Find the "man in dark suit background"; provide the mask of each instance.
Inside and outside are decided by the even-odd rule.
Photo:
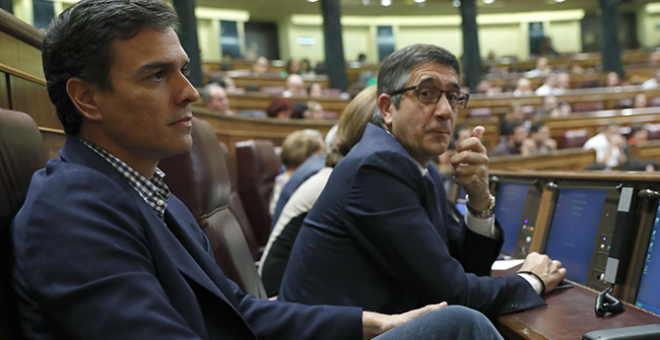
[[[446,332],[460,338],[497,338],[497,333],[484,316],[465,308],[459,309],[436,304],[399,315],[383,315],[353,307],[309,306],[258,299],[244,294],[216,265],[207,239],[188,210],[167,188],[157,164],[163,158],[187,151],[192,145],[190,104],[200,96],[185,77],[188,61],[175,32],[178,18],[172,7],[158,0],[83,0],[67,10],[49,26],[43,44],[43,62],[49,95],[68,137],[59,159],[51,161],[33,177],[25,204],[14,220],[11,231],[14,261],[12,274],[24,333],[28,339],[349,339],[370,338],[384,332],[378,339],[398,339],[401,331],[424,330],[439,334]]]
[[[309,304],[331,304],[357,306],[386,313],[395,313],[439,301],[471,307],[489,316],[494,316],[544,305],[542,294],[553,290],[566,274],[560,263],[535,253],[529,255],[522,269],[526,274],[490,278],[490,267],[497,257],[503,241],[503,234],[493,215],[495,199],[489,192],[486,150],[477,137],[483,134],[483,127],[476,128],[471,137],[457,145],[457,154],[451,158],[456,182],[464,187],[467,194],[468,212],[460,225],[452,218],[437,169],[428,166],[430,160],[444,152],[449,144],[458,111],[467,104],[468,96],[460,92],[459,65],[455,56],[436,45],[410,45],[395,52],[383,61],[379,69],[378,90],[378,106],[389,131],[368,126],[361,140],[336,167],[321,195],[309,213],[295,242],[283,281],[278,299]]]

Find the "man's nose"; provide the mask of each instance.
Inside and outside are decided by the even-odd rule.
[[[443,93],[437,103],[435,108],[434,115],[442,117],[446,119],[452,118],[454,113],[454,110],[450,104],[447,98],[446,93]]]

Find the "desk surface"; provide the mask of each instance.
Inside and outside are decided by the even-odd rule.
[[[548,306],[502,316],[494,320],[494,324],[506,339],[516,340],[520,339],[541,340],[579,340],[584,334],[595,330],[625,327],[647,324],[660,323],[660,317],[626,303],[624,312],[608,317],[596,317],[594,308],[597,292],[575,283],[575,287],[551,293],[545,296]],[[520,267],[515,267],[509,271],[493,272],[493,276],[504,275],[516,272]]]

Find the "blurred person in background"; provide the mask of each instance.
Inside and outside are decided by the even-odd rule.
[[[535,95],[542,96],[555,95],[562,90],[557,89],[557,74],[553,73],[549,73],[551,74],[548,74],[544,81],[544,84],[535,91]]]
[[[606,77],[606,86],[609,87],[613,87],[620,86],[621,84],[619,76],[616,72],[609,72]]]
[[[521,105],[515,104],[511,106],[509,111],[500,122],[499,131],[500,136],[506,136],[510,130],[510,127],[514,124],[522,124],[524,121],[524,115]]]
[[[557,91],[556,89],[557,94],[561,94],[570,89],[570,77],[569,73],[565,72],[561,72],[563,73],[560,73],[557,79]]]
[[[634,103],[633,108],[644,108],[648,107],[647,97],[644,93],[640,93],[636,95],[634,99]]]
[[[269,117],[283,120],[287,120],[291,119],[294,113],[294,107],[292,103],[288,99],[284,98],[275,98],[271,103],[267,109],[266,112]]]
[[[300,62],[295,58],[290,58],[285,66],[285,70],[281,71],[280,75],[283,79],[291,75],[302,75]]]
[[[585,150],[594,149],[596,152],[596,163],[603,165],[607,171],[626,162],[627,158],[623,150],[625,146],[626,142],[625,138],[619,133],[619,124],[609,124],[605,126],[603,131],[590,139],[585,143],[583,147]]]
[[[506,137],[497,145],[490,155],[491,157],[521,154],[521,147],[523,143],[527,137],[527,133],[523,124],[519,123],[513,123],[510,127]]]
[[[300,75],[296,74],[292,74],[287,77],[286,84],[286,90],[282,94],[283,97],[300,96],[307,96],[307,92],[304,86],[304,80]]]
[[[322,106],[319,102],[313,101],[309,101],[307,104],[308,109],[304,112],[303,118],[305,119],[319,121],[324,120],[325,114],[325,113]]]
[[[537,122],[532,125],[530,131],[529,138],[524,141],[520,148],[521,153],[523,156],[527,156],[541,154],[546,154],[553,150],[557,150],[557,143],[551,136],[550,128],[543,122]]]
[[[516,88],[513,93],[516,96],[526,96],[533,95],[536,93],[532,90],[531,85],[531,81],[527,78],[519,78],[517,82]]]
[[[258,57],[254,63],[252,69],[252,75],[255,76],[263,76],[267,73],[269,64],[267,59],[264,57]]]
[[[276,177],[272,195],[269,205],[269,213],[273,215],[283,187],[288,181],[297,168],[301,165],[311,156],[317,154],[321,155],[325,153],[325,144],[322,138],[315,134],[304,130],[298,130],[288,135],[283,142],[281,156],[282,163],[285,167],[284,171]]]
[[[204,87],[202,94],[204,105],[205,108],[214,112],[218,113],[222,115],[233,115],[237,114],[230,109],[230,105],[225,89],[216,83],[212,83]]]
[[[307,90],[309,96],[312,97],[322,97],[323,95],[323,90],[321,85],[320,84],[320,83],[315,82],[310,84]]]

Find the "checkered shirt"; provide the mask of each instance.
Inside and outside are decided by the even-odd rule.
[[[164,216],[170,193],[169,189],[163,180],[165,173],[157,168],[151,179],[148,179],[122,161],[101,148],[82,138],[78,138],[81,142],[103,158],[126,178],[130,184],[138,193],[142,198],[156,213],[161,220],[164,221]]]

